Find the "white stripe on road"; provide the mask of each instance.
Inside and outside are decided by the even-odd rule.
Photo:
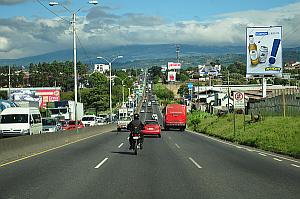
[[[291,165],[295,167],[300,168],[300,166],[299,165],[291,164]]]
[[[263,153],[259,153],[259,155],[266,157],[267,155]]]
[[[239,148],[239,147],[237,147],[238,145],[231,143],[223,141],[213,137],[210,137],[210,136],[199,133],[197,133],[193,131],[189,130],[187,130],[185,131],[202,137],[203,137],[219,142],[224,144],[232,146]],[[269,156],[276,157],[289,161],[299,164],[300,164],[300,161],[293,159],[282,156],[276,154],[265,152],[264,153]],[[253,151],[260,153],[261,151],[256,149]],[[243,148],[245,147],[240,147],[242,148]]]
[[[247,151],[251,152],[255,151],[254,150],[246,148]]]
[[[120,148],[122,147],[124,143],[122,143],[117,147]]]
[[[275,160],[280,162],[284,160],[281,160],[277,158],[272,158]]]
[[[172,137],[168,136],[169,139],[172,139],[170,138]]]
[[[197,169],[201,169],[202,168],[193,158],[189,157],[189,160],[197,167],[199,168]]]
[[[100,168],[108,159],[109,158],[106,158],[100,162],[96,167],[93,168],[97,169]]]
[[[176,142],[175,145],[179,150],[180,148],[180,147]]]

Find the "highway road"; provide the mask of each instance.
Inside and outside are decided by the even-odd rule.
[[[215,199],[220,198],[231,199],[235,198],[250,199],[256,198],[271,199],[283,198],[292,199],[300,198],[300,167],[300,161],[270,154],[239,146],[234,145],[200,135],[189,132],[175,131],[162,131],[162,138],[146,137],[143,150],[139,151],[137,156],[133,155],[132,151],[129,151],[128,132],[113,132],[105,133],[83,141],[24,160],[0,167],[0,199],[29,198],[33,199],[50,198],[74,199],[91,198],[133,198],[143,199],[164,198],[181,199],[192,198]],[[145,113],[142,118],[147,119],[151,118],[151,113]],[[153,112],[159,113],[159,106],[153,106]],[[161,114],[159,118],[161,123]]]

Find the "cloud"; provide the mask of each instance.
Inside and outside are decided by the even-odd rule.
[[[284,34],[283,37],[284,47],[300,45],[298,34],[300,30],[300,3],[295,3],[282,7],[261,11],[253,10],[224,14],[211,17],[208,21],[192,20],[170,22],[159,16],[151,16],[139,13],[114,14],[115,9],[108,7],[102,7],[98,6],[88,10],[86,17],[79,17],[76,25],[77,34],[83,44],[86,48],[98,48],[111,46],[137,44],[152,44],[171,43],[192,44],[206,46],[215,46],[234,45],[238,46],[245,45],[245,31],[247,26],[259,26],[282,25]],[[72,37],[70,24],[54,19],[46,19],[30,20],[24,17],[14,17],[16,18],[0,19],[0,57],[7,58],[16,58],[25,56],[41,54],[52,51],[60,50],[72,47]]]
[[[30,0],[0,0],[0,5],[12,5],[22,3]]]

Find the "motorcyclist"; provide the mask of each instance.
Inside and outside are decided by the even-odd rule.
[[[142,145],[144,140],[144,136],[142,132],[143,127],[144,129],[144,124],[140,121],[139,116],[140,115],[136,113],[135,115],[134,113],[134,117],[132,121],[128,124],[127,129],[130,130],[130,134],[129,139],[130,146],[129,150],[134,149],[134,146],[133,133],[140,133],[140,147],[142,150]]]

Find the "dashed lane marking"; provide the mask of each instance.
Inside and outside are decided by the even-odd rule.
[[[175,145],[179,150],[180,148],[180,147],[176,142]]]
[[[300,168],[300,166],[299,165],[291,164],[291,165],[295,167]]]
[[[189,157],[189,160],[199,169],[203,168],[193,159],[194,158]]]
[[[282,162],[283,160],[276,158],[272,158],[277,161]]]
[[[107,157],[101,161],[96,167],[93,168],[97,169],[100,168],[108,159]]]
[[[189,130],[186,130],[187,132],[200,136],[216,141],[227,145],[233,146],[237,148],[247,149],[246,148],[248,147],[242,147],[235,144],[223,141],[206,135],[199,133],[194,132]],[[295,160],[290,158],[288,158],[278,155],[270,153],[264,152],[262,152],[266,155],[274,157],[283,159],[289,161],[299,164],[300,164],[300,161]],[[261,151],[259,150],[253,150],[254,152],[261,153]]]
[[[263,153],[259,153],[259,155],[266,157],[267,155]]]
[[[125,143],[121,143],[118,147],[119,148],[121,148],[124,144]]]

